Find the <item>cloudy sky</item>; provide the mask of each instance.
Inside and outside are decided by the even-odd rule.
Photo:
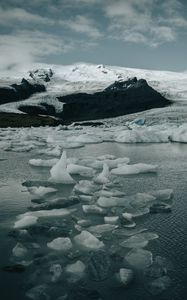
[[[0,0],[0,69],[7,69],[33,62],[42,62],[54,64],[68,64],[78,62],[86,62],[107,64],[141,68],[182,71],[187,69],[187,61],[186,57],[187,49],[187,0]]]

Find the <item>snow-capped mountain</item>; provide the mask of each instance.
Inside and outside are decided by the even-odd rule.
[[[187,114],[187,73],[172,72],[166,71],[157,71],[126,68],[122,67],[98,65],[80,63],[72,65],[46,65],[42,64],[29,66],[29,69],[22,70],[1,75],[0,85],[6,85],[18,81],[23,77],[34,81],[35,82],[44,82],[48,92],[34,95],[31,98],[24,100],[24,105],[39,105],[44,102],[55,107],[56,112],[61,111],[64,104],[58,101],[57,97],[80,92],[93,93],[101,91],[111,84],[116,81],[123,81],[136,76],[138,80],[142,78],[147,80],[148,84],[167,98],[175,101],[174,105],[169,107],[150,110],[144,113],[139,113],[132,116],[146,116],[146,118],[158,118],[158,116],[165,120],[185,118]],[[23,101],[6,104],[0,106],[0,112],[11,112],[22,113],[17,109],[23,102]],[[126,120],[131,116],[125,116]]]

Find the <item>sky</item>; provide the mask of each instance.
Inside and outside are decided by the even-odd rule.
[[[0,70],[8,70],[32,63],[65,64],[72,64],[78,62],[84,62],[100,64],[115,65],[127,67],[162,70],[181,71],[187,70],[187,61],[186,57],[187,49],[187,0],[181,0],[63,0],[0,0]]]

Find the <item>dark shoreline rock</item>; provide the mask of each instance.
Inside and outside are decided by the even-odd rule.
[[[49,116],[39,116],[37,115],[33,116],[25,114],[7,113],[0,112],[0,126],[1,128],[14,127],[29,127],[34,126],[32,127],[47,126],[57,126],[61,124],[62,123],[61,121],[56,119]]]

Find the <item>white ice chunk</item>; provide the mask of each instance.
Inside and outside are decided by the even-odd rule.
[[[101,138],[94,135],[88,134],[82,134],[78,136],[73,136],[68,138],[67,141],[70,142],[76,142],[84,144],[90,144],[101,143],[103,140]]]
[[[48,243],[47,244],[48,247],[54,250],[62,251],[66,252],[64,251],[69,251],[72,247],[72,243],[70,239],[68,237],[66,238],[58,237],[60,238],[57,238]]]
[[[95,161],[90,163],[89,166],[94,168],[97,169],[102,169],[104,163],[108,165],[109,169],[111,169],[115,168],[120,164],[128,164],[130,161],[130,159],[125,157],[121,158],[118,158],[113,160],[107,159],[102,161],[100,160],[95,160]]]
[[[33,211],[27,212],[18,216],[20,219],[21,220],[17,222],[20,222],[24,220],[27,221],[26,217],[30,217],[28,219],[28,221],[34,221],[34,219],[36,224],[37,218],[42,217],[55,217],[53,216],[60,217],[67,216],[71,214],[71,213],[76,211],[76,209],[71,209],[61,208],[61,209],[43,210]],[[16,228],[15,225],[14,228]]]
[[[49,180],[53,182],[65,184],[74,184],[75,182],[73,178],[70,175],[67,170],[67,164],[66,151],[63,151],[62,155],[58,162],[54,165],[50,171],[51,175],[51,178]]]
[[[170,200],[173,196],[173,190],[171,189],[166,189],[162,190],[152,191],[146,192],[149,194],[153,196],[158,200],[162,201],[166,200]]]
[[[117,168],[112,170],[111,173],[115,175],[125,175],[138,174],[143,173],[156,172],[158,167],[157,165],[153,165],[149,164],[137,163],[139,164],[129,165],[123,165]]]
[[[116,137],[114,140],[119,143],[155,143],[168,142],[168,130],[163,130],[165,129],[160,130],[160,129],[153,126],[147,127],[139,127],[135,126],[132,130],[124,130],[119,133],[117,133]]]
[[[117,190],[107,190],[103,189],[103,190],[97,192],[93,195],[100,197],[102,196],[105,197],[120,197],[125,195],[125,193]]]
[[[67,273],[76,277],[81,278],[83,276],[86,269],[86,267],[84,263],[82,261],[78,260],[78,261],[72,264],[67,265],[65,270],[66,270]]]
[[[75,185],[74,190],[77,192],[88,195],[91,195],[98,190],[98,187],[96,185],[95,186],[93,182],[86,180],[80,180],[78,184]]]
[[[102,214],[102,215],[106,213],[106,212],[103,208],[99,207],[96,205],[83,205],[82,208],[84,213],[89,214]]]
[[[41,159],[31,159],[29,160],[29,164],[33,166],[44,167],[51,167],[55,165],[59,160],[54,158],[54,159],[45,160]]]
[[[144,270],[151,265],[153,261],[152,258],[152,253],[150,251],[142,249],[135,249],[137,248],[133,249],[129,252],[127,254],[125,257],[126,261],[132,266],[137,269]]]
[[[119,220],[119,216],[106,216],[105,215],[104,220],[106,224],[111,224],[115,225],[118,224]]]
[[[13,255],[20,258],[24,257],[27,253],[28,252],[26,248],[27,247],[24,247],[21,243],[17,243],[16,245],[12,250]]]
[[[67,169],[68,173],[71,174],[79,174],[85,176],[90,177],[94,176],[94,170],[92,168],[88,167],[75,164],[68,164]]]
[[[15,222],[14,227],[14,228],[18,229],[20,228],[24,228],[28,227],[37,223],[38,218],[39,217],[30,215],[26,215],[24,216],[19,220]]]
[[[121,283],[125,286],[127,286],[133,279],[133,271],[129,269],[123,268],[121,268],[119,272],[119,279]]]
[[[86,250],[96,250],[100,249],[104,247],[104,243],[98,239],[93,235],[90,232],[86,231],[82,231],[80,234],[74,237],[74,240],[77,245],[82,247]]]
[[[106,208],[118,206],[124,206],[125,204],[125,200],[123,198],[111,197],[101,197],[97,200],[97,204],[102,207]]]
[[[118,226],[111,224],[102,224],[100,225],[90,226],[87,230],[92,233],[98,234],[107,233],[105,232],[110,232],[117,228]]]
[[[143,248],[147,246],[148,244],[148,240],[146,240],[144,236],[140,235],[135,235],[131,237],[124,241],[120,244],[122,247],[131,248]]]
[[[108,165],[105,163],[103,165],[103,170],[95,179],[94,177],[94,182],[98,183],[99,184],[105,184],[109,182],[109,178],[110,174]]]
[[[57,190],[53,188],[40,186],[41,187],[36,187],[32,186],[34,187],[28,187],[28,190],[31,194],[33,196],[39,198],[37,197],[41,198],[46,195],[50,193],[53,193],[57,191]]]

